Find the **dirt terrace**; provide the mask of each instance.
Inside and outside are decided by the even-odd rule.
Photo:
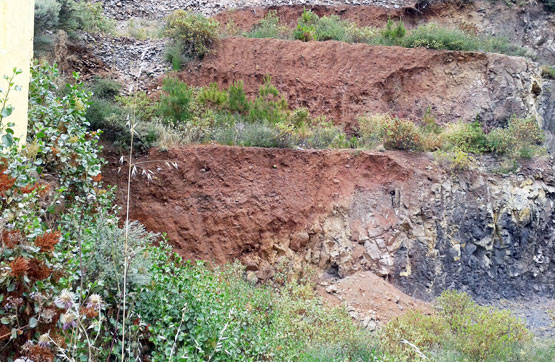
[[[190,85],[203,86],[215,81],[224,88],[236,80],[243,80],[248,95],[255,96],[266,75],[270,75],[273,82],[287,98],[291,106],[308,108],[313,114],[330,116],[337,123],[351,124],[357,117],[368,112],[389,112],[403,118],[420,119],[428,107],[442,122],[451,122],[460,119],[471,121],[478,116],[483,123],[502,124],[513,114],[523,116],[536,114],[537,96],[532,90],[538,87],[539,74],[534,66],[523,58],[481,53],[436,51],[421,48],[413,49],[352,44],[333,41],[323,42],[307,42],[266,39],[229,38],[222,41],[215,54],[181,72],[179,77]]]
[[[356,189],[383,189],[384,201],[391,198],[389,189],[397,181],[416,185],[420,171],[413,169],[414,165],[434,167],[425,157],[409,157],[395,153],[382,154],[357,151],[298,151],[287,149],[270,149],[217,146],[190,146],[163,152],[155,150],[147,157],[138,161],[155,172],[151,183],[140,177],[132,183],[131,218],[141,221],[149,230],[166,233],[178,252],[188,258],[227,262],[251,253],[265,253],[264,248],[274,240],[288,239],[293,250],[301,250],[308,241],[306,234],[319,216],[330,214],[334,203],[350,198]],[[123,201],[126,178],[125,173],[117,174],[118,162],[112,156],[113,162],[104,170],[109,183],[119,185],[119,199]],[[178,169],[166,166],[165,161],[177,161]],[[388,217],[384,211],[383,224],[375,227],[385,227]]]

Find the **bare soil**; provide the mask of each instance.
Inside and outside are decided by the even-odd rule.
[[[254,98],[267,75],[271,76],[272,81],[287,99],[291,107],[306,107],[315,115],[326,115],[338,123],[350,125],[360,116],[368,112],[379,113],[390,113],[402,118],[420,120],[428,108],[443,122],[451,122],[461,119],[469,122],[479,116],[483,123],[494,122],[503,123],[513,114],[524,116],[530,112],[536,102],[531,90],[535,74],[530,72],[533,68],[522,58],[470,52],[437,51],[420,48],[413,49],[355,44],[334,41],[316,42],[286,41],[273,39],[229,38],[222,40],[214,55],[205,58],[201,63],[189,64],[188,69],[179,73],[179,77],[187,83],[196,86],[205,86],[214,81],[224,88],[236,81],[242,80],[248,95]]]

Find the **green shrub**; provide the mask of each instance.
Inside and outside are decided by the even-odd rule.
[[[531,337],[523,322],[519,321],[506,310],[500,310],[490,307],[478,306],[467,294],[453,291],[445,291],[436,301],[437,312],[431,315],[424,315],[418,312],[409,312],[391,321],[383,328],[380,339],[380,344],[383,349],[395,356],[395,360],[402,360],[406,361],[419,359],[420,355],[415,348],[402,341],[410,342],[418,348],[422,354],[429,354],[433,351],[442,351],[443,355],[452,350],[451,356],[457,356],[463,360],[477,361],[494,360],[511,360],[519,355],[517,351],[528,343]]]
[[[502,155],[506,155],[513,159],[524,158],[530,158],[542,152],[541,144],[545,141],[544,133],[534,118],[524,118],[512,117],[509,121],[507,128],[498,128],[491,131],[487,136],[487,142],[491,151]]]
[[[421,141],[417,126],[411,121],[406,120],[394,119],[392,123],[385,129],[383,141],[385,149],[402,150],[419,150],[422,148]]]
[[[511,42],[503,38],[497,37],[483,37],[481,38],[467,34],[461,30],[445,28],[435,24],[431,23],[422,25],[411,31],[403,39],[399,40],[398,45],[411,48],[422,47],[432,49],[462,51],[480,51],[523,56],[530,55],[526,49],[518,47]]]
[[[166,61],[172,65],[172,70],[177,71],[181,69],[184,64],[191,60],[191,58],[184,54],[183,50],[183,46],[181,41],[175,41],[174,43],[169,45],[165,48],[165,52],[164,54]]]
[[[352,355],[371,355],[374,348],[363,341],[371,339],[370,335],[356,327],[344,309],[328,307],[317,298],[313,286],[295,281],[286,282],[278,291],[265,285],[256,286],[244,279],[244,268],[237,264],[212,271],[201,263],[183,262],[177,255],[169,254],[167,248],[161,247],[150,250],[153,262],[150,271],[152,282],[140,292],[137,311],[143,321],[150,325],[153,360],[169,360],[172,353],[176,360],[205,361],[209,360],[222,361],[298,361],[308,351],[318,347],[332,345]]]
[[[555,12],[555,0],[540,0],[544,5],[547,10],[553,12]]]
[[[358,119],[358,125],[361,138],[362,142],[367,146],[372,148],[383,142],[387,129],[391,128],[395,119],[388,114],[369,114],[365,116]]]
[[[377,43],[377,39],[379,36],[379,32],[377,28],[371,27],[359,27],[354,23],[350,23],[347,29],[347,41],[355,43],[360,43],[373,44]]]
[[[461,171],[465,170],[470,169],[475,162],[475,160],[470,154],[459,149],[454,150],[445,152],[440,149],[435,152],[434,155],[435,159],[440,162],[439,163],[442,167],[456,171]]]
[[[113,33],[115,26],[115,22],[111,19],[105,16],[103,6],[101,2],[93,2],[81,1],[75,3],[73,13],[74,13],[78,23],[78,28],[90,33]]]
[[[467,294],[454,291],[446,291],[436,300],[438,313],[445,321],[455,338],[454,347],[475,360],[484,360],[493,355],[506,354],[515,344],[519,344],[530,341],[531,337],[523,322],[517,319],[507,310],[498,310],[494,308],[477,305]]]
[[[541,71],[542,77],[550,79],[555,80],[555,67],[547,65],[545,65],[541,67]]]
[[[61,8],[61,4],[56,0],[36,0],[35,4],[34,21],[34,28],[35,36],[45,32],[45,31],[54,29],[58,27],[59,23],[59,16]]]
[[[157,117],[158,109],[157,102],[149,97],[145,91],[139,91],[127,96],[116,96],[115,98],[118,104],[125,108],[126,112],[131,115],[134,115],[138,120],[147,122],[152,121]]]
[[[233,112],[244,113],[248,112],[250,107],[244,89],[243,80],[239,81],[234,81],[230,86],[228,90],[228,106],[229,110]]]
[[[219,28],[219,24],[216,20],[204,17],[203,15],[190,13],[183,10],[177,10],[168,17],[166,24],[165,32],[173,41],[173,46],[179,48],[182,55],[189,58],[202,58],[210,53],[212,49],[216,44],[219,38],[218,32]]]
[[[225,105],[228,101],[228,97],[227,92],[220,90],[217,83],[211,83],[209,86],[201,89],[198,94],[198,101],[207,106],[217,107],[221,107]]]
[[[116,81],[112,79],[106,78],[96,78],[92,83],[89,88],[95,97],[109,100],[115,100],[119,94],[121,90],[121,85]]]
[[[488,149],[487,139],[480,123],[476,121],[472,123],[468,123],[460,122],[448,125],[447,129],[444,132],[445,142],[447,150],[460,150],[464,152],[476,153],[477,154],[484,152]]]
[[[260,87],[258,95],[254,102],[252,102],[249,108],[248,119],[253,122],[259,122],[266,121],[272,124],[274,124],[287,119],[289,114],[287,101],[280,94],[276,87],[271,82],[271,77],[265,77],[264,84]]]
[[[319,19],[318,15],[317,15],[311,11],[305,9],[302,14],[298,21],[297,26],[293,34],[294,39],[304,41],[317,40],[316,29],[315,25]]]
[[[382,39],[384,45],[401,45],[402,41],[406,34],[406,30],[404,24],[401,20],[396,24],[389,18],[385,28],[381,32]]]
[[[63,0],[36,0],[35,5],[35,35],[42,35],[48,30],[61,29],[71,34],[76,30],[83,30],[89,32],[104,32],[109,33],[113,31],[115,25],[114,21],[104,16],[102,2],[97,2],[93,3],[85,1]]]
[[[246,37],[251,38],[263,38],[286,39],[291,39],[291,32],[288,27],[279,24],[279,18],[275,10],[270,10],[260,22],[249,32],[245,34]]]
[[[325,16],[318,19],[315,24],[315,39],[322,41],[330,40],[345,41],[350,41],[350,38],[348,36],[348,30],[351,23],[341,20],[336,14],[331,16]]]
[[[180,123],[190,120],[192,117],[190,107],[193,100],[193,93],[192,89],[178,79],[169,77],[169,78],[164,79],[162,87],[163,93],[160,98],[160,111],[165,120],[173,124]]]

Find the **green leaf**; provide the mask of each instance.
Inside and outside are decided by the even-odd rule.
[[[9,324],[10,323],[10,319],[8,317],[4,317],[0,319],[0,322],[5,325]]]
[[[34,328],[38,325],[38,321],[35,317],[31,317],[29,320],[29,326],[30,328]]]

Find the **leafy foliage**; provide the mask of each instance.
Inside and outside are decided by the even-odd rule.
[[[249,32],[245,34],[246,37],[253,38],[263,38],[286,39],[291,39],[292,35],[290,30],[285,26],[279,24],[279,18],[275,10],[270,10],[260,22]]]
[[[220,24],[216,21],[198,14],[194,14],[181,10],[177,10],[168,17],[166,25],[166,33],[173,41],[173,46],[180,49],[182,55],[188,58],[202,58],[210,53],[211,50],[217,42],[219,38],[218,31]]]
[[[320,17],[313,12],[305,9],[299,19],[296,27],[293,31],[293,38],[302,41],[318,40],[319,41],[334,40],[352,43],[364,43],[376,45],[399,46],[412,48],[421,47],[432,49],[468,51],[480,51],[532,57],[532,53],[526,49],[518,47],[506,39],[497,37],[479,37],[468,34],[460,30],[447,28],[431,23],[421,25],[414,29],[409,31],[401,20],[395,22],[390,18],[382,29],[378,29],[371,27],[359,27],[355,23],[344,20],[335,15]],[[288,32],[284,28],[279,26],[279,19],[276,12],[270,12],[265,19],[248,34],[249,37],[286,39]]]
[[[358,340],[356,353],[371,355],[373,348],[360,342],[368,335],[353,324],[345,310],[338,308],[330,309],[318,302],[310,285],[293,281],[276,291],[268,286],[254,286],[243,278],[244,269],[238,264],[213,271],[200,263],[183,262],[179,257],[170,255],[163,249],[154,250],[155,260],[152,266],[152,283],[140,293],[139,313],[150,325],[152,336],[150,340],[154,347],[153,358],[157,360],[166,360],[172,354],[178,360],[183,359],[197,361],[299,360],[308,346],[332,343],[345,351],[344,359],[354,354],[349,347]]]
[[[524,346],[530,341],[531,337],[523,322],[512,316],[510,312],[477,305],[467,294],[454,291],[445,291],[437,300],[437,311],[431,315],[424,315],[418,312],[410,312],[393,320],[384,327],[380,340],[380,344],[384,350],[396,356],[397,360],[418,360],[421,356],[416,349],[402,341],[408,341],[424,353],[430,353],[435,350],[456,350],[465,360],[478,361],[483,361],[493,357],[497,360],[510,360],[512,355],[519,355],[515,348]]]
[[[169,78],[164,79],[162,89],[164,93],[160,98],[160,109],[161,113],[169,122],[178,123],[187,121],[191,119],[192,115],[190,107],[193,97],[193,91],[185,83],[169,76]]]

